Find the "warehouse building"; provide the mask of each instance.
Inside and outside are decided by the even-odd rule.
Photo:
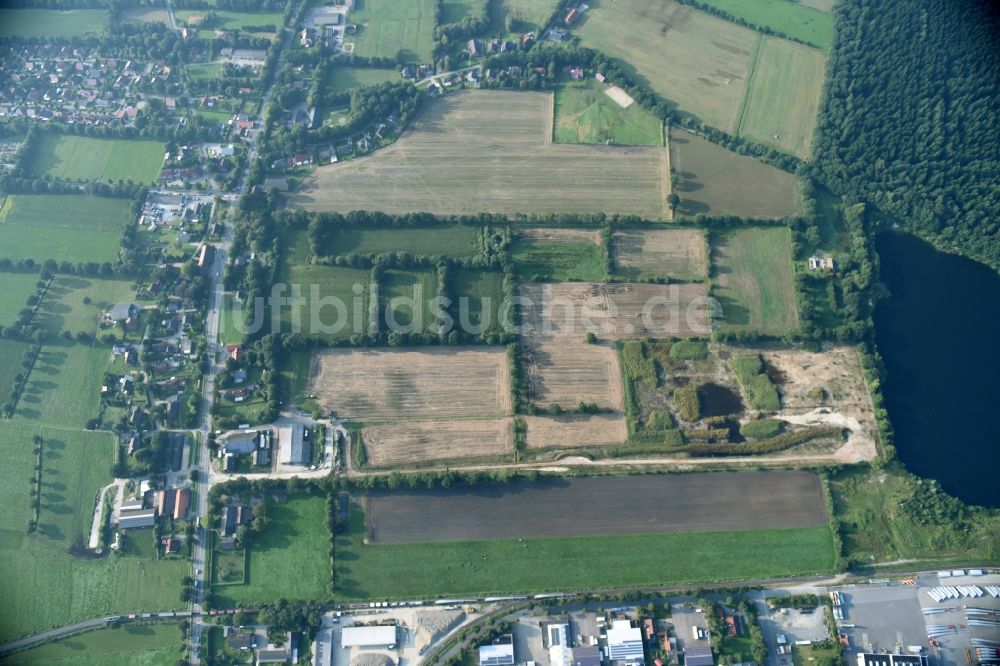
[[[364,649],[387,648],[395,648],[397,640],[396,635],[397,629],[395,625],[346,627],[341,631],[341,643],[343,648],[350,648],[355,647]]]
[[[627,664],[644,664],[643,639],[641,629],[632,626],[630,620],[615,620],[607,631],[607,651],[608,659],[613,662],[621,662]]]

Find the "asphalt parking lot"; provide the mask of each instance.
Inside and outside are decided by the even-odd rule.
[[[849,635],[853,651],[906,651],[906,647],[912,645],[927,645],[926,630],[916,587],[897,585],[873,585],[841,588],[844,618],[840,623],[841,632]]]

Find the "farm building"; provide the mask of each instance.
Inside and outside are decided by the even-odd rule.
[[[244,455],[252,453],[256,448],[256,432],[252,431],[239,431],[230,434],[223,439],[223,450],[225,454],[234,455]]]
[[[630,620],[615,620],[607,632],[607,653],[610,661],[623,662],[627,664],[644,664],[643,639],[641,630],[632,626]]]
[[[494,640],[491,644],[483,645],[479,647],[479,660],[480,666],[512,666],[515,662],[513,639],[512,634],[506,634]]]
[[[158,515],[165,516],[172,512],[176,502],[175,495],[175,489],[168,488],[157,492],[156,497],[156,507]]]
[[[397,629],[395,625],[381,626],[345,627],[341,633],[342,648],[356,647],[361,648],[393,648],[396,644]]]
[[[108,315],[108,319],[114,322],[124,322],[134,315],[135,311],[135,306],[130,303],[119,303],[113,306]]]
[[[713,666],[714,663],[711,648],[707,646],[693,646],[685,649],[685,664],[688,666]]]
[[[119,529],[125,529],[150,527],[154,525],[156,516],[156,509],[137,509],[127,510],[123,508],[119,515]]]
[[[297,423],[287,427],[278,428],[278,446],[284,457],[283,464],[294,465],[307,465],[311,460],[311,449],[310,442],[306,439],[303,426]]]
[[[188,512],[190,503],[191,493],[190,489],[186,488],[179,488],[175,494],[175,499],[173,507],[173,520],[181,520],[186,519]]]

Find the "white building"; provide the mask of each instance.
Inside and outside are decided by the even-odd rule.
[[[341,644],[343,648],[394,648],[396,644],[396,626],[375,626],[345,627],[341,633]]]
[[[615,620],[607,631],[608,656],[611,661],[617,661],[629,664],[644,664],[643,639],[641,629],[632,626],[629,620]]]

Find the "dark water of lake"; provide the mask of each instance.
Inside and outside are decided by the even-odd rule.
[[[886,405],[894,428],[898,458],[916,475],[938,480],[945,490],[968,503],[995,507],[1000,506],[1000,291],[1000,275],[979,262],[940,252],[916,237],[901,233],[884,233],[877,238],[876,247],[881,259],[881,276],[891,295],[877,305],[875,315],[877,342],[888,372],[883,388]]]

